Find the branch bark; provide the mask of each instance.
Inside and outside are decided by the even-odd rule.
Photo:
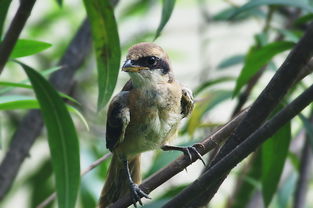
[[[140,186],[140,187],[145,193],[149,193],[162,184],[171,178],[178,173],[182,171],[193,162],[196,160],[194,160],[191,162],[189,158],[190,157],[182,156],[177,159],[144,181]],[[242,111],[239,115],[230,121],[214,133],[205,139],[200,143],[202,145],[197,145],[196,147],[198,151],[201,155],[205,154],[216,147],[227,139],[231,133],[237,126],[246,114],[247,113],[247,109]],[[114,208],[126,207],[132,204],[132,200],[129,194],[120,199],[109,207]]]
[[[310,87],[271,119],[264,124],[239,145],[235,148],[228,154],[215,164],[213,166],[179,194],[162,207],[164,208],[179,207],[190,207],[188,203],[196,201],[199,196],[199,193],[202,193],[212,188],[211,185],[215,185],[219,178],[223,177],[224,174],[229,172],[233,168],[241,161],[251,153],[265,141],[269,138],[278,130],[300,112],[313,101],[313,84]]]
[[[0,45],[0,74],[1,74],[8,59],[16,43],[21,32],[24,27],[27,20],[31,13],[33,7],[36,1],[37,0],[20,0],[20,5],[16,13],[8,30],[5,36],[3,41]]]
[[[11,140],[10,146],[0,166],[0,200],[2,200],[5,195],[9,190],[24,160],[28,155],[28,153],[35,140],[41,132],[43,125],[43,121],[39,110],[30,110],[25,116],[16,130]],[[58,64],[63,67],[51,75],[50,80],[51,84],[58,90],[68,94],[73,85],[73,78],[74,74],[82,64],[86,57],[89,53],[91,48],[91,36],[89,22],[85,20],[78,31]]]
[[[311,38],[313,35],[313,23],[311,23],[308,28],[308,29],[304,35],[289,54],[284,62],[251,107],[247,115],[239,125],[238,127],[227,141],[210,165],[211,168],[214,165],[243,141],[262,124],[295,82],[298,81],[313,54],[313,39]],[[219,181],[215,181],[216,184],[211,186],[211,188],[207,193],[197,193],[200,194],[206,195],[209,202],[216,192],[228,174],[226,173],[224,177],[220,177]]]

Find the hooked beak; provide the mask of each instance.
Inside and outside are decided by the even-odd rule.
[[[122,65],[122,70],[126,72],[139,72],[141,70],[145,70],[149,69],[148,67],[144,67],[136,65],[135,65],[130,61],[132,60],[126,60],[123,66]]]

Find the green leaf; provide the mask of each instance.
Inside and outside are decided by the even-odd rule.
[[[98,111],[105,107],[107,103],[111,97],[115,87],[119,71],[121,55],[120,45],[118,32],[113,10],[113,8],[109,1],[97,0],[90,1],[88,0],[84,0],[84,2],[88,17],[91,24],[93,39],[95,47],[97,60],[98,76],[99,97],[98,98]]]
[[[11,0],[0,0],[0,40],[2,40],[2,35],[4,27],[5,20],[7,15],[7,12],[11,3]]]
[[[294,172],[290,172],[288,176],[282,184],[278,191],[278,207],[280,208],[284,208],[288,207],[288,203],[291,199],[296,187],[298,175]]]
[[[26,89],[27,88],[25,83],[25,86],[24,83],[30,82],[29,81],[29,79],[25,79],[27,80],[23,80],[17,83],[10,85],[9,82],[0,82],[4,84],[1,85],[6,85],[5,83],[7,83],[7,86],[6,88],[0,89],[0,94],[3,94],[8,92],[13,89],[15,88],[13,87],[22,87],[23,85]],[[42,76],[46,77],[50,74],[62,68],[61,66],[56,66],[58,67],[55,67],[39,72]],[[30,85],[27,85],[28,86]]]
[[[49,43],[44,42],[40,41],[33,40],[19,39],[16,44],[10,56],[11,59],[23,57],[32,55],[40,52],[46,49],[51,47],[52,45]]]
[[[235,10],[231,16],[231,18],[232,18],[239,14],[243,12],[245,12],[260,6],[268,5],[272,5],[289,6],[299,8],[309,12],[313,12],[313,8],[312,7],[307,1],[303,0],[296,0],[298,1],[292,0],[258,0],[256,1],[250,1],[237,9],[238,10]]]
[[[291,126],[289,122],[281,128],[269,139],[262,145],[262,174],[261,178],[262,182],[262,190],[264,202],[265,206],[268,207],[275,193],[278,186],[279,180],[282,173],[286,158],[287,158],[291,136]]]
[[[230,92],[232,91],[224,91],[220,90],[222,91],[212,91],[208,93],[205,97],[206,101],[204,102],[200,102],[196,104],[194,109],[187,124],[187,129],[186,129],[189,135],[193,135],[197,128],[201,125],[201,121],[204,116],[208,112],[211,110],[220,103],[230,98],[232,93]]]
[[[203,83],[198,87],[193,91],[195,92],[193,92],[195,96],[202,92],[204,90],[208,88],[209,87],[213,86],[213,85],[225,82],[234,80],[234,77],[230,77],[226,76],[225,77],[221,77],[213,80],[209,80]]]
[[[247,207],[248,204],[252,196],[254,191],[258,188],[258,181],[260,180],[261,174],[261,156],[260,151],[256,151],[254,155],[253,154],[253,159],[252,164],[248,171],[245,175],[240,175],[237,177],[244,177],[242,183],[242,184],[235,197],[232,206],[232,208],[240,208]]]
[[[162,11],[161,20],[156,32],[156,34],[154,40],[156,40],[160,35],[163,29],[169,20],[170,17],[173,11],[175,4],[176,0],[163,0],[162,3],[163,1],[162,7]]]
[[[236,56],[232,56],[223,60],[217,67],[220,69],[224,69],[230,67],[244,62],[244,60],[245,56],[243,55],[234,55]]]
[[[56,0],[59,6],[62,7],[63,3],[63,0]]]
[[[28,89],[32,89],[32,86],[28,84],[19,83],[11,82],[4,82],[0,81],[0,86],[3,85],[1,86],[16,87]],[[73,98],[63,93],[59,92],[59,94],[60,96],[69,100],[77,104],[79,104],[79,102]]]
[[[39,108],[39,104],[37,100],[31,97],[28,96],[12,95],[8,96],[1,96],[0,99],[0,110],[8,110],[27,109],[35,109]],[[67,109],[77,115],[80,120],[82,121],[88,131],[89,131],[89,127],[88,123],[83,115],[75,108],[67,104],[66,105]],[[69,97],[62,93],[60,96],[64,96]]]
[[[36,71],[24,64],[20,63],[24,69],[30,80],[36,94],[47,130],[48,134],[48,140],[51,156],[54,174],[55,174],[56,188],[58,203],[58,207],[69,208],[74,208],[78,192],[80,181],[80,160],[78,138],[73,122],[62,99],[49,83]]]
[[[270,44],[264,46],[259,49],[254,49],[250,51],[246,57],[244,66],[240,73],[240,74],[236,82],[236,85],[233,93],[233,97],[237,96],[241,88],[257,73],[259,69],[265,65],[276,55],[284,51],[288,50],[294,46],[294,42],[281,41],[277,41],[279,42],[268,43]]]
[[[238,10],[238,7],[229,7],[231,8],[227,8],[214,15],[212,18],[215,21],[233,21],[231,22],[246,20],[251,17],[259,17],[263,18],[266,17],[265,13],[261,10],[257,8],[252,9],[241,13],[233,17],[232,17],[234,13]]]

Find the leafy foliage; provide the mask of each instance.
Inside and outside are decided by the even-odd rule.
[[[85,0],[84,2],[88,17],[91,23],[93,37],[96,53],[97,60],[98,78],[99,97],[98,98],[98,110],[101,110],[107,103],[112,95],[116,83],[119,70],[121,55],[119,39],[116,21],[115,20],[113,9],[109,1],[103,1],[99,0],[91,1]]]
[[[58,203],[59,207],[71,208],[75,206],[80,179],[80,163],[78,139],[74,125],[62,99],[52,87],[41,75],[31,68],[24,64],[20,63],[22,67],[23,67],[31,82],[39,102],[41,111],[48,131],[48,139],[50,150],[52,157],[52,162],[56,183],[56,190],[58,198]]]

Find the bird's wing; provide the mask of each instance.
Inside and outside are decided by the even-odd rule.
[[[127,126],[130,121],[130,112],[128,107],[127,106],[128,91],[122,91],[114,97],[111,102],[109,108],[107,117],[106,134],[106,144],[107,148],[111,151],[119,144],[123,142],[126,129]]]
[[[194,101],[192,91],[187,88],[183,87],[182,86],[182,90],[181,107],[181,115],[182,113],[183,117],[186,117],[191,114],[192,111],[194,106]]]

